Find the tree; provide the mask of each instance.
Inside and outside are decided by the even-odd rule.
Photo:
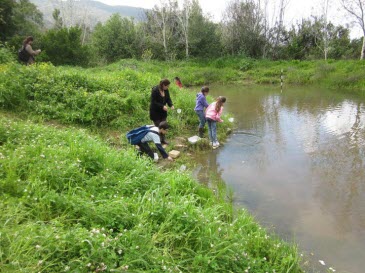
[[[263,46],[265,43],[263,16],[261,9],[253,0],[247,0],[243,1],[237,0],[233,0],[228,6],[225,12],[225,20],[222,21],[222,25],[223,43],[226,49],[226,51],[233,55],[243,54],[247,56],[256,58],[262,56]]]
[[[96,26],[92,35],[92,42],[93,46],[96,50],[98,55],[104,58],[108,62],[113,62],[120,59],[125,58],[130,58],[138,56],[139,43],[138,38],[139,36],[133,19],[123,18],[118,14],[114,14],[104,25],[100,23],[96,25]]]
[[[0,0],[0,40],[5,41],[10,41],[10,45],[14,46],[19,44],[20,41],[27,35],[36,35],[40,33],[40,30],[43,25],[43,15],[37,8],[34,4],[30,3],[29,0],[22,0],[18,1],[12,0]]]
[[[179,19],[180,27],[182,33],[182,37],[185,45],[185,56],[187,60],[189,57],[189,24],[192,8],[192,2],[189,0],[184,0],[183,8],[182,11],[177,13],[177,18]]]
[[[191,12],[189,22],[189,38],[190,56],[204,58],[209,58],[216,57],[220,56],[221,52],[221,40],[219,36],[219,30],[218,25],[212,22],[209,18],[204,16],[201,8],[198,1],[192,1]]]
[[[43,37],[41,45],[44,50],[42,53],[42,59],[50,61],[55,65],[78,65],[83,66],[87,64],[89,55],[87,46],[82,46],[81,41],[81,36],[82,32],[81,28],[77,27],[73,27],[67,28],[64,27],[60,29],[52,29],[47,32]]]
[[[2,0],[0,3],[0,41],[4,41],[11,36],[12,36],[15,30],[14,26],[13,17],[13,10],[15,5],[15,1],[11,0]]]
[[[55,22],[54,25],[54,29],[61,29],[63,26],[63,21],[60,14],[61,14],[60,10],[58,9],[54,9],[53,14],[52,12],[52,16]]]
[[[173,41],[174,36],[176,39],[176,33],[178,33],[178,23],[176,19],[176,14],[178,9],[178,5],[177,1],[173,1],[169,0],[168,2],[161,2],[161,7],[155,6],[151,11],[147,11],[146,14],[147,21],[145,25],[146,33],[150,38],[153,44],[161,45],[163,48],[163,53],[166,60],[175,58],[176,53],[171,49],[172,45],[176,45],[176,41],[177,40]]]
[[[365,55],[365,9],[364,11],[365,5],[365,0],[341,0],[342,7],[353,17],[355,22],[359,25],[362,31],[363,35],[362,49],[361,50],[360,59],[363,60]]]
[[[279,5],[279,17],[276,23],[276,29],[275,27],[276,32],[276,36],[274,44],[274,55],[276,51],[277,52],[276,48],[277,49],[280,42],[281,36],[283,32],[284,27],[283,25],[285,13],[286,8],[290,1],[291,0],[280,0]]]
[[[322,0],[323,18],[324,24],[325,28],[324,26],[322,33],[323,39],[323,47],[322,52],[323,50],[325,60],[327,60],[328,50],[329,50],[328,43],[328,13],[330,0]]]

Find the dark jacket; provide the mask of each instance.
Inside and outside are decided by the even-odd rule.
[[[170,97],[169,90],[165,90],[165,96],[163,97],[161,96],[158,85],[154,87],[153,86],[151,94],[150,111],[150,118],[152,121],[159,120],[165,120],[167,116],[167,111],[164,111],[163,108],[166,104],[171,108],[173,104]]]

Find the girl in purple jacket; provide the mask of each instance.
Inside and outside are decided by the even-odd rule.
[[[196,95],[196,105],[194,109],[199,118],[199,137],[203,137],[204,128],[206,121],[205,115],[204,112],[204,108],[206,108],[210,105],[207,103],[206,96],[208,95],[209,91],[209,87],[205,86],[204,85],[201,89],[201,92]]]

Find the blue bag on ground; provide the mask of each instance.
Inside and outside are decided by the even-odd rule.
[[[146,125],[132,130],[127,133],[126,136],[130,144],[135,145],[139,143],[142,139],[148,132],[152,132],[157,133],[149,129],[154,126],[148,126]]]

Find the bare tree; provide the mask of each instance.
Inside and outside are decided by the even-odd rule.
[[[329,48],[328,43],[328,16],[329,6],[330,0],[322,0],[323,18],[324,22],[323,37],[323,48],[322,50],[324,53],[325,60],[327,60],[328,52]]]
[[[53,17],[56,23],[57,28],[64,27],[68,28],[74,26],[79,26],[82,30],[82,44],[84,44],[88,33],[92,26],[92,20],[91,20],[89,0],[50,0],[53,4],[55,8],[53,15]],[[61,19],[61,25],[57,20]]]
[[[160,7],[156,5],[151,11],[146,11],[147,23],[147,27],[149,31],[149,35],[153,38],[155,42],[162,44],[164,50],[165,58],[166,59],[172,58],[169,53],[170,53],[169,46],[169,42],[172,38],[175,31],[176,21],[176,13],[178,6],[177,1],[173,1],[169,0],[168,2],[164,1],[161,1],[161,5]]]
[[[280,0],[279,5],[279,15],[275,24],[276,24],[276,36],[274,46],[274,48],[277,48],[279,44],[281,35],[283,30],[284,18],[286,9],[290,1],[291,0]]]
[[[190,0],[184,0],[183,7],[182,11],[178,13],[178,18],[180,25],[184,41],[185,47],[185,53],[187,60],[189,57],[189,21],[191,13],[192,7],[192,1]]]
[[[363,35],[363,40],[360,58],[360,60],[364,60],[365,50],[365,13],[364,15],[365,0],[340,0],[343,8],[351,15],[356,23],[361,27]]]

